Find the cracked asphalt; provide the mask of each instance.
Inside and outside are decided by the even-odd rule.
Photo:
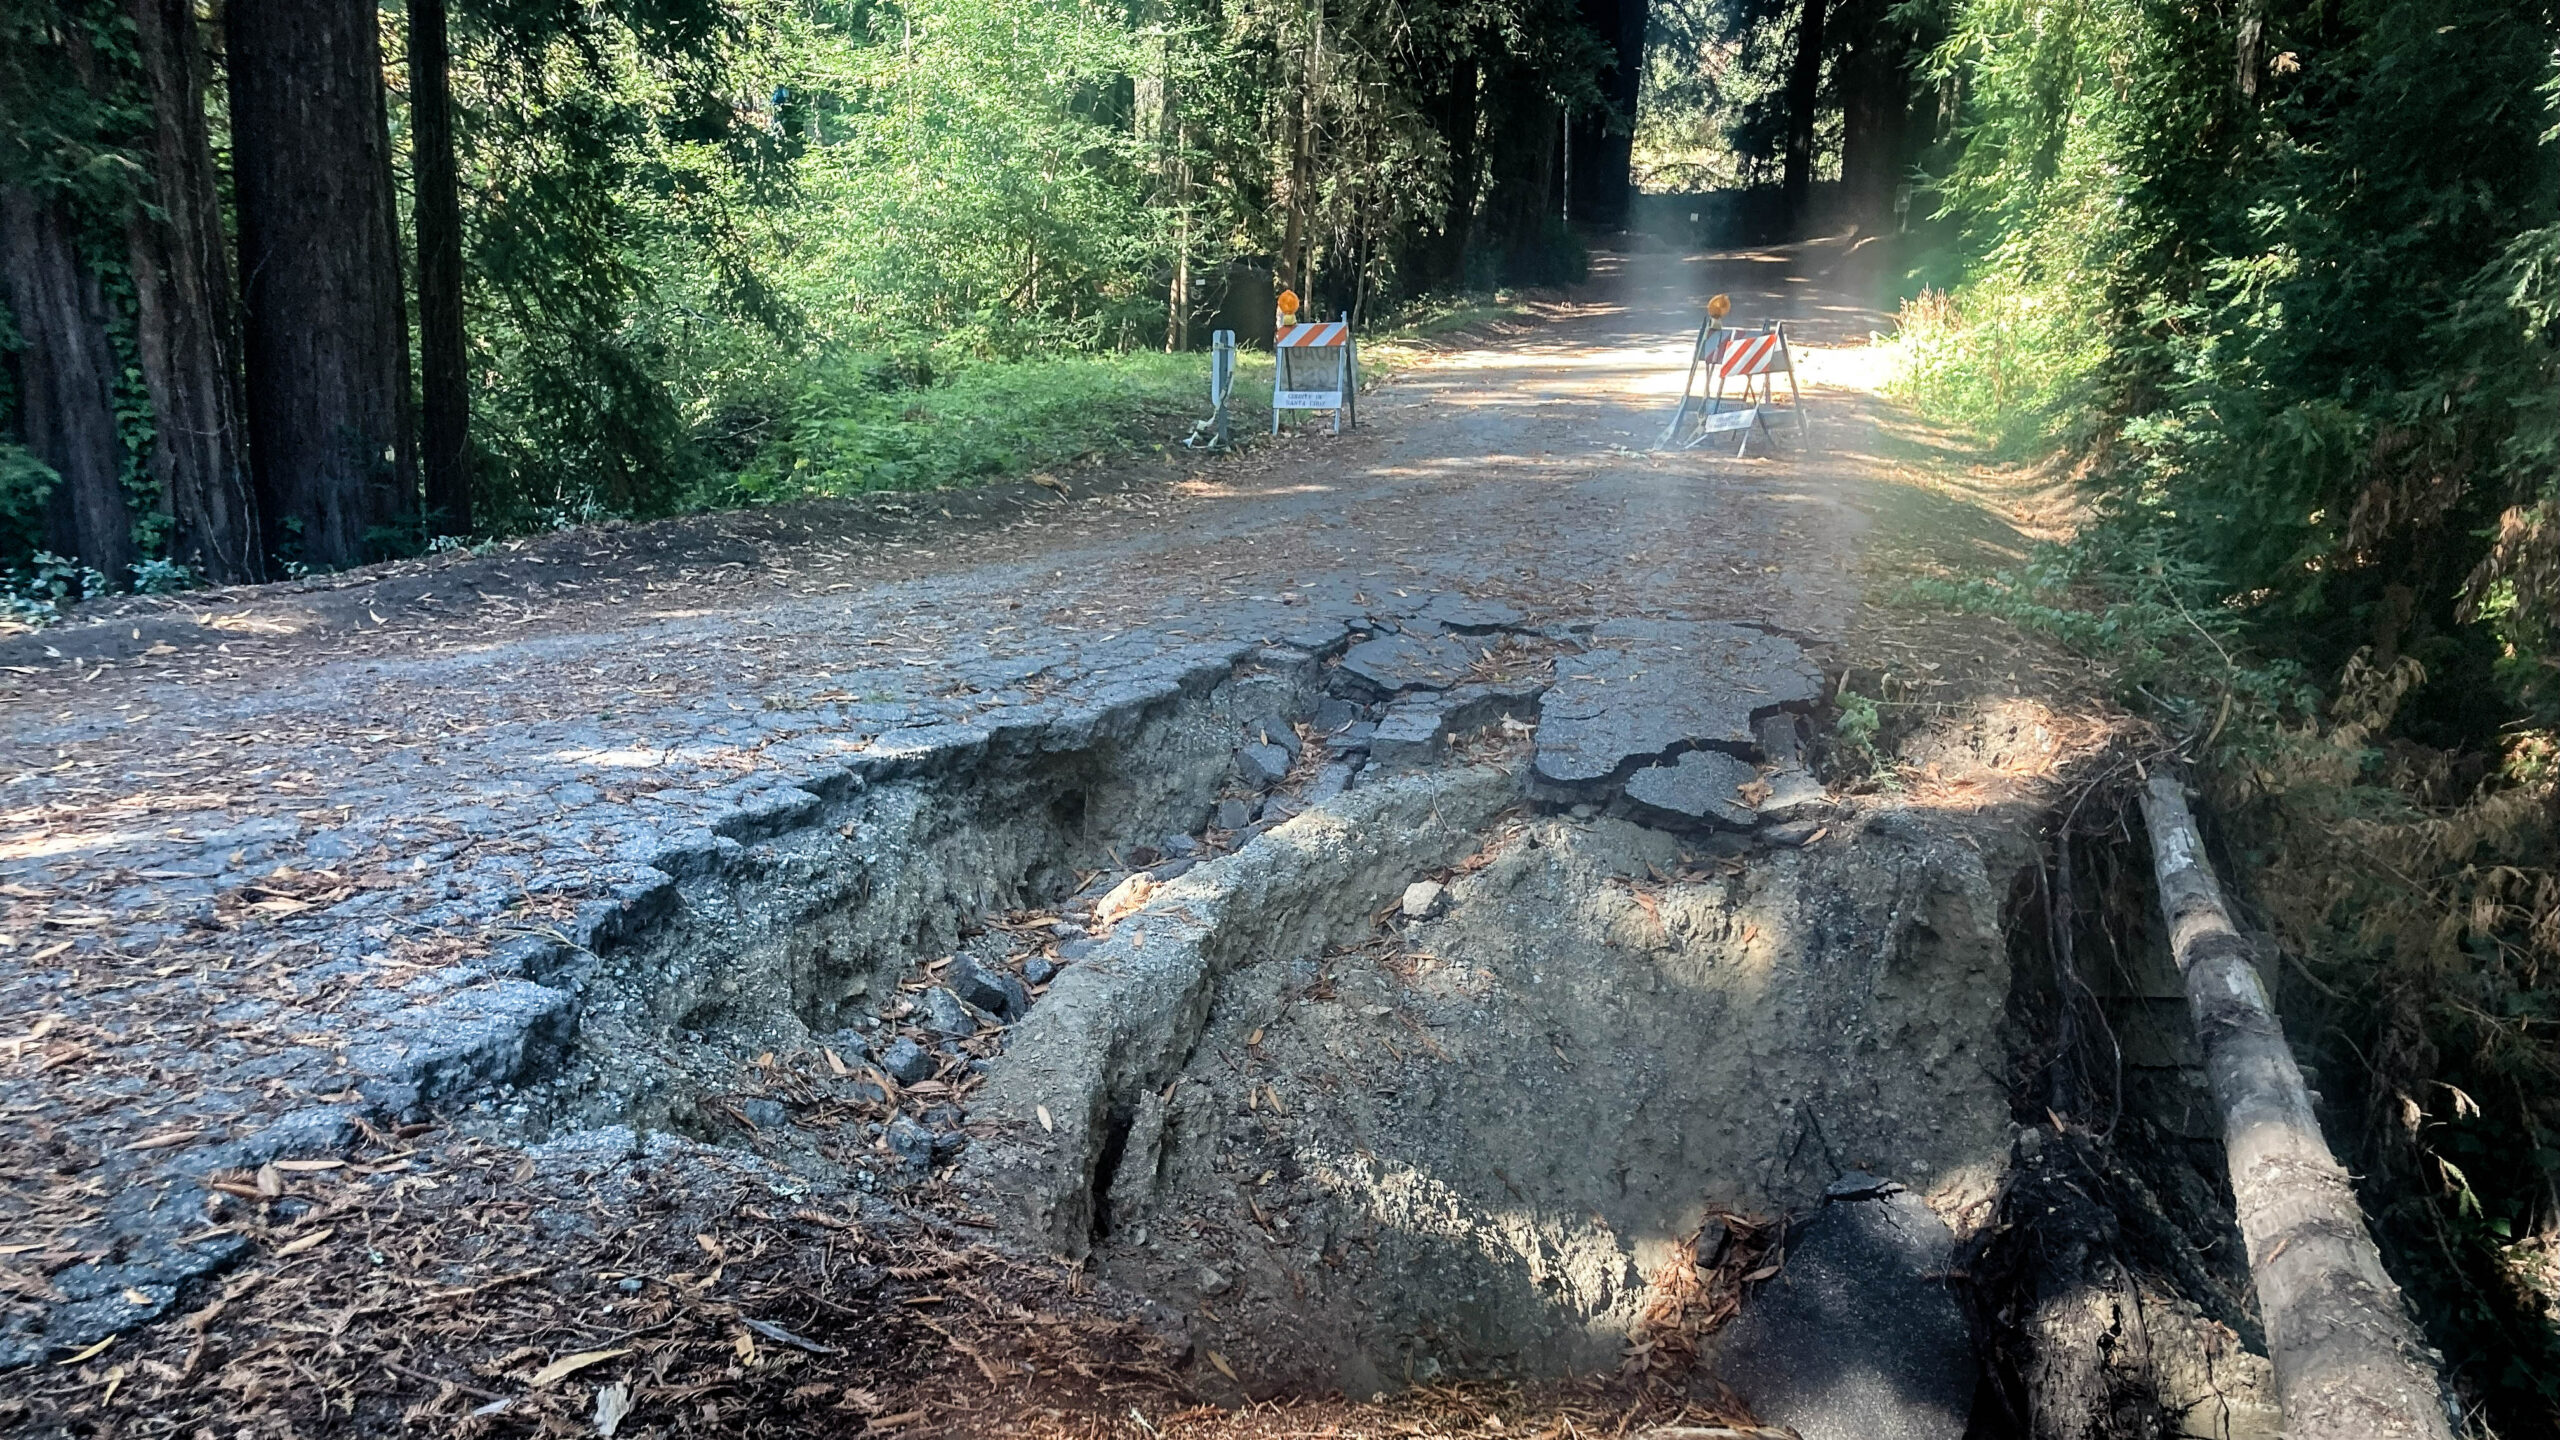
[[[1812,431],[1751,455],[1648,452],[1666,420],[1703,295],[1731,291],[1739,318],[1790,317],[1811,377],[1850,376],[1878,316],[1839,298],[1840,244],[1757,252],[1606,256],[1591,285],[1527,323],[1415,357],[1364,400],[1354,434],[1303,433],[1226,459],[1174,456],[1066,475],[1067,497],[1016,484],[583,531],[315,582],[134,601],[107,618],[0,642],[0,1232],[0,1366],[31,1361],[167,1311],[190,1278],[230,1264],[246,1240],[184,1216],[208,1171],[326,1150],[354,1128],[470,1100],[523,1062],[527,1035],[568,1022],[569,997],[535,977],[558,946],[595,944],[684,863],[790,817],[814,778],[1131,702],[1271,643],[1328,644],[1355,618],[1450,593],[1507,603],[1541,624],[1627,616],[1756,622],[1824,651],[1841,640],[1858,604],[1873,399],[1848,385],[1811,387]]]

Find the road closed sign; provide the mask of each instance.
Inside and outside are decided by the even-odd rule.
[[[1286,325],[1275,334],[1275,364],[1272,432],[1277,434],[1282,414],[1288,411],[1332,411],[1334,419],[1333,432],[1339,434],[1347,422],[1356,423],[1356,349],[1346,315],[1337,321]]]

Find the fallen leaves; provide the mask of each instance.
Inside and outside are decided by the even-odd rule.
[[[1784,1221],[1773,1223],[1730,1212],[1713,1212],[1647,1279],[1645,1299],[1622,1363],[1622,1376],[1653,1386],[1685,1388],[1687,1373],[1696,1362],[1702,1338],[1739,1312],[1744,1287],[1776,1277],[1783,1263]]]
[[[546,1388],[582,1370],[632,1353],[630,1346],[608,1349],[583,1351],[556,1359],[533,1374],[527,1383],[534,1389]]]
[[[1121,919],[1143,908],[1159,886],[1150,874],[1139,872],[1130,875],[1106,893],[1096,909],[1094,919],[1096,927],[1106,929]]]
[[[335,1232],[335,1226],[323,1228],[295,1239],[278,1248],[274,1253],[279,1259],[309,1252],[326,1242]]]

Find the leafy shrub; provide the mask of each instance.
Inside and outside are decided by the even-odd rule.
[[[1066,464],[1083,456],[1170,441],[1183,422],[1207,411],[1205,356],[1138,353],[921,367],[876,355],[843,353],[810,364],[781,424],[781,433],[718,498],[758,500],[928,487]],[[1269,361],[1245,357],[1231,411],[1240,430],[1268,411],[1256,408],[1254,370],[1267,386]],[[934,382],[910,389],[903,379],[929,373]]]

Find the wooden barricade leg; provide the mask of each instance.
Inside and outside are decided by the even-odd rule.
[[[1672,448],[1676,445],[1680,428],[1688,410],[1692,391],[1696,382],[1698,367],[1705,352],[1706,341],[1714,325],[1714,319],[1710,316],[1702,322],[1692,348],[1692,353],[1677,408],[1658,448]]]
[[[1806,413],[1800,387],[1793,369],[1791,340],[1784,338],[1783,324],[1781,326],[1781,350],[1790,384],[1791,397],[1794,408],[1800,437],[1809,434],[1809,418]]]
[[[1345,338],[1344,373],[1344,401],[1349,417],[1349,427],[1357,429],[1357,397],[1358,375],[1356,349],[1356,337],[1346,328]]]

